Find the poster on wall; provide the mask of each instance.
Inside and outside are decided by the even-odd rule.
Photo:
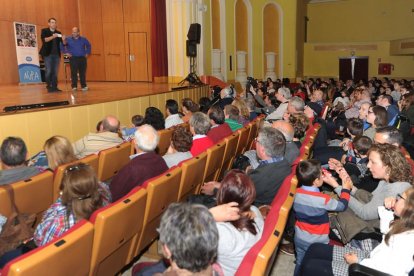
[[[14,22],[14,28],[16,49],[18,68],[19,73],[20,83],[41,83],[41,78],[39,62],[39,56],[38,51],[37,38],[36,25],[32,24],[18,22]]]

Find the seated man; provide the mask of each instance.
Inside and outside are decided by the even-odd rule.
[[[207,115],[201,112],[197,112],[193,114],[190,120],[190,131],[193,136],[193,143],[190,152],[194,157],[201,153],[205,151],[210,147],[214,145],[211,139],[206,135],[210,129],[211,126]]]
[[[159,136],[156,130],[151,125],[144,125],[139,127],[135,133],[135,146],[137,154],[135,156],[127,165],[123,167],[113,179],[110,185],[113,201],[114,202],[129,193],[134,187],[142,185],[147,180],[163,173],[168,170],[168,166],[162,157],[154,152],[159,142]]]
[[[387,111],[388,117],[388,125],[391,126],[394,124],[396,119],[400,112],[397,106],[392,104],[393,102],[393,98],[389,95],[383,94],[385,95],[380,95],[376,101],[377,105],[384,107]]]
[[[31,177],[40,173],[39,169],[36,167],[28,167],[25,162],[27,157],[27,148],[24,142],[21,138],[17,137],[7,137],[3,142],[1,146],[0,155],[2,171],[0,173],[0,185],[8,184],[19,181],[27,179]]]
[[[107,116],[102,120],[102,124],[99,125],[99,131],[96,133],[90,133],[74,143],[73,146],[75,155],[79,158],[82,158],[88,155],[93,154],[97,154],[99,151],[114,147],[122,143],[124,141],[119,137],[118,132],[120,125],[119,121],[116,117],[112,116]]]
[[[233,132],[243,127],[243,125],[238,122],[239,116],[239,109],[236,107],[232,105],[226,105],[224,109],[225,121],[229,126]]]
[[[287,109],[289,100],[291,97],[291,93],[289,89],[287,88],[279,88],[276,94],[275,95],[277,99],[281,103],[278,108],[266,117],[266,120],[278,120],[282,119],[284,114]]]
[[[321,115],[324,106],[323,95],[323,91],[322,91],[318,89],[318,90],[313,91],[311,95],[310,100],[307,104],[314,112],[315,116],[316,117],[320,115]]]
[[[177,165],[183,161],[189,159],[193,157],[190,151],[193,142],[193,138],[190,132],[184,127],[179,126],[174,129],[172,134],[171,141],[170,145],[167,152],[163,157],[168,167],[170,168]]]
[[[216,143],[228,136],[232,134],[232,131],[228,124],[225,122],[225,118],[224,111],[217,105],[210,107],[208,113],[207,113],[210,119],[211,129],[207,132],[207,136],[211,139],[213,143]]]
[[[289,164],[283,156],[285,151],[286,144],[284,136],[279,130],[269,127],[264,127],[259,132],[256,144],[256,152],[257,156],[260,160],[259,166],[255,169],[248,171],[248,175],[251,177],[256,189],[256,197],[254,205],[259,207],[263,205],[271,204],[284,180],[291,172],[291,168]],[[203,184],[202,191],[203,193],[211,195],[214,193],[214,189],[220,187],[220,183],[212,181]]]

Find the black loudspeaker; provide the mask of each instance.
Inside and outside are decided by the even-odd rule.
[[[193,41],[194,41],[198,44],[200,43],[201,35],[201,25],[197,23],[194,23],[190,25],[187,36],[188,40]]]
[[[197,55],[197,45],[195,41],[193,41],[187,40],[186,43],[186,53],[187,57],[196,57]]]

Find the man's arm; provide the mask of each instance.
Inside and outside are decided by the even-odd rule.
[[[86,56],[86,57],[90,55],[91,53],[91,45],[89,41],[87,40],[89,39],[84,38],[85,40]]]

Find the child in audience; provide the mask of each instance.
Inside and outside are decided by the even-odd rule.
[[[414,261],[413,257],[414,253],[414,189],[411,187],[403,193],[393,197],[385,198],[383,206],[378,206],[378,213],[381,219],[381,232],[385,234],[382,243],[376,247],[369,253],[356,248],[349,247],[335,246],[324,244],[313,244],[309,249],[303,261],[303,267],[300,275],[348,275],[348,265],[356,263],[378,270],[389,275],[412,275],[414,266]],[[386,209],[393,210],[395,216],[400,217],[400,220],[394,220],[390,225],[390,216]]]
[[[143,125],[144,123],[144,117],[140,115],[135,115],[131,118],[132,126],[133,127],[127,128],[125,127],[121,129],[122,137],[125,141],[130,141],[134,138],[134,134],[136,130],[136,128]]]
[[[346,210],[350,196],[350,191],[352,187],[352,183],[346,173],[340,174],[343,184],[341,195],[339,201],[333,198],[320,192],[319,188],[324,182],[332,186],[336,181],[329,172],[321,169],[320,162],[316,160],[307,160],[299,163],[296,169],[296,174],[300,187],[297,191],[294,202],[293,207],[296,216],[295,235],[294,240],[296,252],[296,260],[295,275],[298,275],[302,260],[309,246],[314,243],[328,243],[329,239],[328,235],[330,230],[329,225],[328,211],[340,212]]]

